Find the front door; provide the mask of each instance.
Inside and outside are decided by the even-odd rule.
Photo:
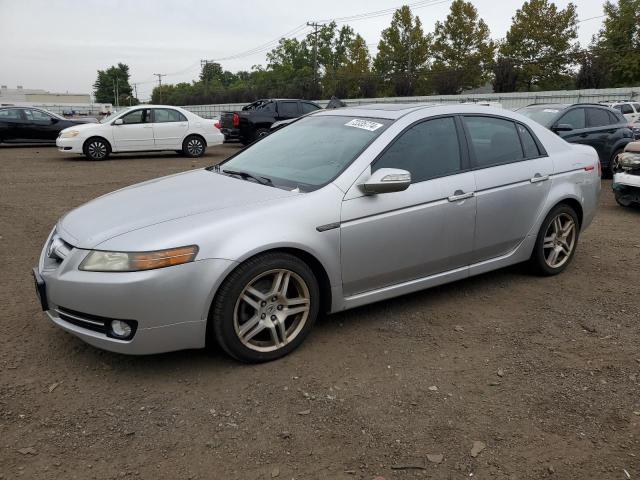
[[[162,109],[153,109],[153,123],[154,143],[157,148],[165,148],[178,150],[182,148],[182,142],[188,131],[188,122],[186,117],[178,111],[170,108]]]
[[[464,121],[468,136],[470,153],[475,175],[477,204],[476,227],[472,263],[477,263],[507,254],[515,249],[529,234],[542,209],[549,190],[549,178],[553,171],[552,163],[536,141],[527,127],[508,119],[489,116],[465,116]]]
[[[401,192],[373,195],[363,195],[356,184],[351,188],[343,201],[341,217],[341,262],[344,294],[348,296],[389,286],[466,266],[469,262],[472,251],[476,209],[474,196],[475,185],[473,173],[468,171],[465,150],[459,139],[457,120],[453,117],[441,117],[420,122],[401,133],[392,144],[370,167],[372,172],[380,168],[398,168],[410,171],[413,181],[408,189]]]
[[[55,142],[60,129],[57,125],[60,121],[60,120],[42,111],[35,109],[25,109],[24,112],[28,120],[30,126],[29,131],[30,139],[37,142]]]
[[[112,124],[112,129],[114,141],[114,151],[120,151],[145,150],[154,150],[154,139],[153,126],[151,122],[151,109],[137,109],[121,117],[123,123],[119,125]]]

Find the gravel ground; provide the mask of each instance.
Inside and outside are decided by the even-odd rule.
[[[360,479],[463,478],[530,479],[640,479],[640,281],[640,210],[624,209],[614,204],[609,181],[604,182],[602,200],[595,222],[582,236],[574,262],[564,274],[551,278],[536,278],[519,266],[321,319],[303,347],[280,361],[254,366],[240,365],[219,352],[189,351],[145,357],[130,357],[99,351],[51,325],[39,310],[30,273],[50,229],[61,214],[96,196],[139,181],[215,163],[238,149],[232,145],[211,148],[205,157],[194,161],[170,153],[120,156],[98,163],[64,155],[49,147],[0,147],[0,303],[0,478],[93,479],[132,478],[177,479]]]

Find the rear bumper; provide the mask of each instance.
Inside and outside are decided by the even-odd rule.
[[[221,127],[220,132],[224,135],[225,139],[239,139],[242,137],[240,129],[236,128],[222,128]]]

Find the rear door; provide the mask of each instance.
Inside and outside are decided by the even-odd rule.
[[[477,211],[472,264],[502,256],[512,251],[527,237],[543,207],[549,188],[549,179],[553,169],[551,161],[526,125],[515,122],[511,119],[489,116],[465,115],[464,120],[472,163],[474,170],[476,187]]]
[[[14,108],[9,108],[5,109],[0,109],[0,142],[24,142],[28,141],[28,135],[26,131],[28,125],[26,117],[23,113],[22,109]]]
[[[300,117],[299,106],[299,102],[295,101],[278,101],[277,104],[277,120],[284,120],[294,118]]]
[[[120,125],[112,125],[112,130],[114,141],[114,150],[118,151],[151,150],[155,149],[153,127],[151,120],[151,109],[136,109],[121,117],[124,123]]]
[[[182,148],[182,141],[188,133],[189,126],[187,118],[180,112],[174,109],[167,108],[159,109],[161,108],[153,109],[153,124],[154,144],[159,149],[172,149],[177,150]]]
[[[412,174],[412,183],[406,191],[375,195],[364,195],[356,185],[350,189],[342,205],[341,224],[341,260],[344,292],[347,296],[381,288],[467,266],[472,252],[476,210],[474,194],[475,186],[473,172],[469,171],[465,145],[458,134],[459,126],[453,116],[422,120],[406,129],[391,144],[370,166],[372,172],[382,168],[397,168],[407,170]]]

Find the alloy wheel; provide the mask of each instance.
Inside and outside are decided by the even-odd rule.
[[[200,140],[196,138],[191,138],[187,143],[187,152],[192,156],[197,156],[201,155],[204,149],[204,147],[201,141],[202,140]]]
[[[102,142],[98,141],[95,141],[88,144],[87,150],[91,158],[96,159],[102,159],[106,157],[107,151],[106,145]]]
[[[575,247],[577,230],[575,221],[568,213],[559,213],[552,221],[549,225],[545,234],[543,246],[544,258],[547,265],[551,268],[559,268],[565,264],[569,259]]]
[[[255,277],[245,286],[238,299],[235,306],[233,319],[235,333],[243,345],[250,349],[260,352],[271,352],[282,348],[294,340],[304,327],[309,317],[310,307],[310,295],[308,286],[300,276],[291,270],[283,269],[275,269],[262,273]]]

